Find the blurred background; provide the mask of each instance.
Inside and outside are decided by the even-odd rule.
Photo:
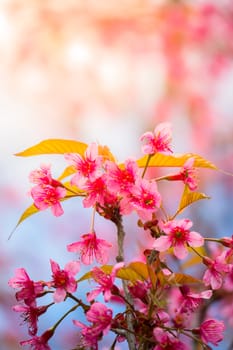
[[[0,350],[20,349],[18,341],[28,339],[25,327],[19,326],[20,318],[9,309],[15,304],[14,294],[7,284],[17,267],[25,267],[32,279],[50,279],[49,258],[55,259],[62,267],[72,257],[66,250],[66,245],[75,241],[89,229],[90,210],[81,211],[80,200],[64,202],[65,215],[55,219],[49,210],[34,216],[21,224],[9,241],[7,239],[22,213],[32,203],[27,194],[30,188],[28,173],[43,163],[51,163],[53,176],[59,176],[65,164],[61,156],[22,158],[13,155],[47,138],[75,139],[88,143],[94,141],[108,145],[120,162],[130,156],[141,157],[139,137],[143,132],[151,130],[160,122],[168,121],[172,123],[173,133],[173,148],[176,153],[192,152],[200,154],[228,172],[233,171],[233,0],[217,1],[142,0],[0,0],[0,139],[1,159],[0,204],[1,212],[0,231],[1,249],[0,266],[1,272],[0,299]],[[202,232],[204,236],[231,236],[233,232],[233,186],[232,177],[218,172],[214,173],[210,170],[201,170],[200,190],[213,197],[211,201],[205,201],[193,206],[189,213],[195,224],[195,230]],[[52,348],[56,350],[68,349],[67,342],[76,345],[70,328],[62,327]],[[114,244],[115,239],[112,225],[97,218],[97,229]],[[144,247],[143,238],[137,237],[138,245],[132,253],[136,257]],[[51,325],[51,320],[44,316],[41,322],[41,331]],[[125,225],[130,229],[130,221]]]

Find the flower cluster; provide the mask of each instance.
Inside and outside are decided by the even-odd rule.
[[[9,280],[10,287],[17,289],[16,298],[19,303],[12,309],[21,313],[28,327],[28,332],[31,338],[20,342],[23,346],[28,345],[35,350],[50,350],[49,340],[54,336],[57,328],[68,314],[74,313],[73,324],[78,327],[80,340],[75,349],[90,349],[97,350],[99,343],[107,333],[111,332],[113,336],[111,350],[122,342],[127,342],[129,350],[145,349],[152,350],[173,349],[188,350],[197,344],[203,349],[210,349],[209,344],[217,345],[222,340],[225,327],[224,322],[211,316],[211,303],[220,300],[223,304],[232,299],[233,285],[233,238],[225,237],[218,239],[208,237],[191,229],[194,223],[187,217],[179,218],[184,209],[198,200],[209,198],[201,192],[196,192],[198,185],[196,168],[207,167],[215,169],[214,165],[198,155],[187,154],[178,156],[173,153],[171,144],[172,138],[170,125],[166,123],[157,126],[153,132],[146,132],[141,136],[143,157],[137,160],[131,158],[119,164],[108,148],[93,143],[83,148],[83,144],[77,142],[76,152],[68,152],[60,139],[62,152],[68,164],[61,177],[57,180],[52,178],[50,166],[44,165],[30,174],[29,180],[36,185],[31,189],[33,214],[50,207],[55,216],[63,215],[61,201],[77,196],[82,197],[83,208],[93,208],[93,212],[90,229],[81,235],[78,241],[68,244],[67,251],[75,254],[75,259],[68,262],[62,270],[58,263],[50,259],[52,275],[49,281],[32,281],[24,268],[17,269],[15,276]],[[146,231],[151,237],[153,244],[136,259],[128,263],[124,243],[125,233],[123,217],[134,212],[138,218],[137,226],[141,228],[143,235]],[[159,181],[182,181],[184,188],[179,207],[174,214],[166,213],[163,196],[159,189]],[[117,247],[116,264],[107,265],[112,254],[112,244],[95,233],[94,216],[99,215],[104,219],[110,220],[115,224],[117,232]],[[65,303],[68,299],[75,304],[65,312],[66,313],[39,337],[38,333],[38,320],[51,306],[61,302]],[[177,173],[158,177],[148,176],[147,169],[153,167],[162,166],[179,167]],[[192,275],[185,271],[185,266],[190,267],[193,263],[202,265],[201,274]],[[90,280],[90,290],[87,289],[85,301],[81,297],[80,285],[86,280]],[[81,309],[86,318],[88,325],[78,320],[75,312],[77,308]],[[51,304],[41,305],[43,296],[52,294]],[[113,302],[118,303],[124,310],[115,314]],[[213,250],[208,249],[210,242],[220,248]],[[28,209],[23,215],[23,219],[32,214]],[[68,182],[61,182],[67,176],[72,176]],[[87,273],[80,272],[90,266]]]

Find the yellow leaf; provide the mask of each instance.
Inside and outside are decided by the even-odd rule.
[[[144,277],[133,269],[129,267],[122,267],[122,268],[118,270],[116,276],[121,279],[128,280],[132,282],[135,282],[139,280],[143,281],[144,279]]]
[[[158,166],[163,167],[179,167],[183,166],[186,161],[190,158],[192,157],[195,159],[194,163],[194,167],[196,167],[207,168],[216,170],[218,169],[214,164],[207,160],[196,154],[189,153],[180,155],[176,154],[177,155],[167,155],[160,153],[158,153],[150,157],[149,167],[154,167]],[[141,167],[145,167],[148,159],[148,156],[144,156],[138,160],[137,161],[138,166]]]
[[[171,275],[165,276],[164,277],[168,284],[169,283],[171,285],[177,285],[192,284],[199,283],[203,282],[201,280],[194,277],[190,275],[179,273],[172,273]]]
[[[190,191],[187,185],[184,188],[184,190],[176,215],[182,211],[184,209],[193,203],[199,200],[204,199],[209,199],[211,198],[203,193],[196,192]]]
[[[147,280],[149,276],[148,269],[147,265],[145,263],[138,261],[137,262],[133,262],[128,265],[129,268],[137,273],[143,280]]]
[[[143,280],[147,279],[148,275],[148,272],[146,272],[147,267],[146,266],[146,265],[140,262],[135,262],[137,263],[132,263],[125,267],[120,268],[117,272],[116,276],[121,279],[130,281],[134,283],[135,282],[139,280],[143,281]],[[113,266],[109,265],[104,265],[100,267],[106,274],[110,274],[112,272]],[[92,271],[85,273],[78,281],[78,282],[92,278],[93,278],[92,273]]]
[[[11,233],[8,239],[10,239],[17,227],[26,219],[30,216],[38,212],[40,210],[36,208],[34,204],[33,204],[25,210],[18,221],[15,227]]]
[[[192,284],[201,283],[202,281],[192,276],[187,274],[177,273],[173,273],[169,275],[165,275],[161,270],[158,274],[158,277],[160,281],[161,285],[175,285],[177,286],[187,284]]]
[[[202,262],[202,258],[197,254],[196,255],[190,247],[188,247],[189,253],[193,255],[186,261],[180,266],[184,269],[185,269],[190,267],[201,263]],[[205,246],[200,246],[202,247],[195,247],[195,250],[202,256],[203,256],[207,255],[206,251],[204,247]]]
[[[107,147],[109,146],[103,145],[105,146],[99,145],[98,146],[98,154],[102,156],[103,156],[104,160],[109,160],[115,162],[116,160],[112,153],[111,153],[109,148]]]
[[[65,197],[60,199],[60,201],[63,201],[69,199],[73,197],[82,196],[84,196],[85,192],[79,189],[75,186],[71,186],[68,182],[64,184],[64,185],[67,190],[66,195]],[[15,227],[11,233],[8,239],[10,239],[10,238],[18,226],[25,220],[30,216],[39,212],[41,212],[41,210],[37,209],[35,205],[33,204],[25,210],[18,221]],[[51,208],[50,207],[46,208],[47,209]]]
[[[75,185],[71,185],[71,183],[69,182],[65,182],[63,185],[67,191],[65,197],[61,199],[61,201],[68,198],[68,197],[79,196],[84,196],[86,192],[85,191],[80,189],[76,186]]]
[[[77,153],[83,156],[87,147],[88,146],[84,143],[72,140],[56,139],[46,139],[48,140],[44,140],[37,144],[29,148],[28,148],[21,152],[14,154],[17,156],[23,156],[23,157],[39,155],[44,154],[56,154],[73,153]]]
[[[60,181],[69,176],[75,173],[76,171],[74,166],[71,165],[67,167],[59,177],[57,180]]]
[[[113,266],[111,265],[104,265],[99,268],[107,274],[110,274],[112,272]],[[78,282],[83,281],[88,279],[93,278],[93,276],[92,271],[90,271],[86,273],[79,279],[78,278]]]

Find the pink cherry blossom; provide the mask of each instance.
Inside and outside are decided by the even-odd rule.
[[[44,185],[36,185],[38,186],[34,186],[31,190],[31,195],[34,201],[34,206],[40,210],[44,210],[48,208],[49,207],[51,207],[52,212],[54,216],[59,216],[63,214],[63,210],[60,203],[60,200],[66,196],[66,189],[62,187],[58,186]]]
[[[97,288],[88,293],[87,298],[89,302],[93,300],[101,293],[103,293],[105,302],[109,301],[112,295],[111,291],[114,285],[116,274],[119,269],[124,266],[124,262],[120,262],[115,265],[112,270],[110,274],[105,273],[101,268],[95,267],[92,270],[92,276],[94,279],[99,285]]]
[[[103,304],[99,302],[94,302],[91,306],[89,310],[87,311],[86,316],[87,320],[93,324],[91,326],[87,326],[79,321],[75,320],[73,322],[75,325],[82,328],[82,337],[81,344],[87,347],[91,346],[91,348],[97,350],[98,348],[97,342],[102,334],[106,335],[110,328],[112,319],[112,310],[108,308]]]
[[[185,163],[180,173],[181,178],[182,176],[182,181],[188,186],[191,191],[192,191],[196,190],[197,186],[197,172],[193,165],[194,165],[195,158],[189,158]]]
[[[45,332],[40,336],[35,336],[31,339],[25,341],[21,341],[20,344],[20,345],[24,346],[26,345],[30,345],[31,349],[34,350],[51,350],[50,346],[48,344],[48,340],[53,336],[54,332],[52,329],[50,330],[48,330]]]
[[[231,292],[233,291],[233,266],[231,263],[229,266],[229,270],[224,279],[223,284],[223,288],[228,291]]]
[[[24,268],[19,268],[17,269],[16,270],[15,277],[11,278],[8,282],[9,286],[13,288],[21,288],[21,290],[16,293],[16,298],[18,301],[23,300],[27,306],[28,305],[35,304],[35,299],[43,293],[44,287],[44,283],[42,282],[35,282],[31,280],[26,271]]]
[[[115,163],[110,161],[106,162],[105,167],[107,175],[107,184],[110,190],[114,192],[119,192],[119,194],[128,194],[133,187],[137,178],[138,174],[138,168],[137,164],[134,160],[130,159],[128,159],[127,161],[126,159],[124,166],[121,167]]]
[[[109,248],[113,246],[111,244],[105,240],[97,238],[95,232],[91,232],[93,233],[87,233],[81,236],[82,240],[82,241],[77,242],[70,244],[66,247],[69,252],[80,252],[81,262],[87,265],[92,264],[92,263],[95,257],[96,261],[102,264],[106,264],[109,258]]]
[[[74,184],[81,188],[84,183],[85,185],[85,180],[88,179],[93,180],[101,175],[101,168],[103,160],[102,158],[103,157],[98,155],[98,145],[95,143],[91,143],[87,148],[85,152],[84,157],[76,153],[68,153],[64,155],[65,159],[72,165],[73,165],[76,171],[75,175],[73,176],[71,180],[71,184]]]
[[[96,302],[91,305],[90,309],[86,312],[86,317],[88,321],[93,323],[94,327],[100,331],[98,332],[103,332],[103,334],[107,334],[108,330],[109,330],[112,318],[112,309],[108,308],[103,304],[99,302]]]
[[[66,264],[64,270],[60,269],[60,267],[56,262],[51,259],[50,258],[51,269],[53,273],[52,277],[53,277],[52,283],[51,281],[47,284],[52,286],[57,289],[54,293],[53,298],[54,298],[54,302],[58,303],[64,300],[67,292],[72,293],[76,291],[77,287],[77,283],[74,277],[79,271],[80,267],[80,263],[76,261],[72,261]]]
[[[147,132],[143,134],[140,138],[141,141],[146,143],[142,146],[142,152],[145,154],[154,154],[159,152],[162,153],[171,153],[172,151],[170,147],[171,139],[171,127],[170,123],[160,123],[154,130],[154,132]]]
[[[203,259],[203,263],[207,266],[207,270],[205,272],[203,277],[203,281],[206,286],[210,285],[212,289],[217,290],[215,289],[219,289],[222,285],[223,281],[223,277],[226,273],[230,271],[230,267],[231,266],[226,263],[226,251],[223,251],[222,253],[213,260],[208,257],[204,257]]]
[[[30,335],[34,336],[37,332],[37,325],[39,316],[46,312],[48,308],[48,306],[38,306],[40,307],[29,305],[31,306],[25,305],[16,305],[12,307],[13,310],[17,312],[22,312],[22,315],[21,315],[24,320],[24,321],[28,323],[28,330]]]
[[[153,349],[154,350],[162,350],[166,349],[173,350],[188,350],[188,347],[182,342],[177,338],[173,336],[169,333],[158,327],[155,327],[153,331],[153,335],[155,339],[158,343]]]
[[[188,286],[181,286],[180,288],[181,296],[181,300],[179,300],[179,307],[178,312],[184,313],[193,312],[198,308],[202,301],[202,299],[210,299],[213,293],[212,290],[208,290],[200,292],[192,292]]]
[[[85,348],[89,349],[90,348],[94,350],[98,350],[98,341],[100,337],[100,335],[98,329],[96,331],[95,327],[89,326],[88,326],[77,320],[73,320],[73,324],[81,328],[81,335],[82,335],[80,340],[79,343],[80,346],[85,349]]]
[[[137,179],[135,185],[131,191],[130,196],[123,198],[120,204],[121,212],[123,214],[127,214],[134,210],[135,210],[140,218],[144,220],[150,220],[154,212],[160,207],[161,201],[161,196],[158,191],[156,182],[151,182],[145,179]]]
[[[99,177],[98,177],[92,181],[91,180],[87,180],[85,186],[83,186],[83,189],[87,192],[87,196],[85,197],[83,201],[83,205],[85,208],[95,206],[97,203],[104,207],[106,195],[107,189],[106,181],[106,177],[107,176],[103,175]]]
[[[163,223],[160,224],[162,230],[165,234],[156,239],[153,245],[155,249],[161,252],[165,251],[171,247],[174,249],[174,255],[179,259],[183,259],[187,256],[188,252],[187,246],[198,247],[202,246],[204,244],[204,240],[202,236],[198,233],[194,231],[189,230],[192,225],[191,221],[187,219],[183,219],[179,220],[174,220]]]
[[[170,175],[163,177],[166,179],[170,181],[183,181],[183,183],[187,185],[191,191],[193,191],[197,189],[197,172],[193,165],[195,160],[196,159],[192,157],[187,160],[178,174]]]
[[[52,180],[51,169],[50,171],[51,166],[49,165],[42,164],[40,168],[33,171],[29,174],[29,181],[35,184],[42,185],[42,184],[47,185],[51,184],[53,179]]]
[[[200,335],[202,341],[206,344],[211,343],[217,346],[220,341],[222,341],[223,337],[223,332],[225,328],[224,324],[222,321],[218,321],[214,319],[209,319],[204,321],[201,325],[199,329],[195,329],[193,332]]]

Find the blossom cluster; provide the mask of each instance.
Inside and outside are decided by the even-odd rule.
[[[51,277],[49,281],[33,281],[24,268],[17,269],[14,277],[9,280],[10,287],[17,289],[16,294],[17,305],[13,306],[13,310],[21,313],[28,328],[28,332],[31,338],[20,342],[23,347],[28,345],[35,350],[46,350],[51,349],[49,342],[66,316],[74,312],[73,324],[81,338],[75,349],[99,349],[99,343],[110,331],[113,335],[113,342],[109,348],[114,349],[122,343],[127,343],[129,350],[145,349],[152,350],[172,349],[189,350],[197,345],[202,349],[210,349],[210,344],[217,345],[223,340],[225,323],[211,315],[211,305],[219,299],[225,307],[233,291],[233,237],[210,238],[192,229],[193,223],[188,217],[179,217],[186,207],[198,200],[208,198],[204,194],[196,191],[198,187],[198,167],[216,168],[211,163],[197,155],[188,154],[181,156],[174,155],[171,144],[172,140],[171,126],[167,123],[161,123],[151,132],[146,132],[141,137],[143,158],[137,160],[130,158],[123,163],[118,163],[108,148],[92,143],[83,149],[77,142],[77,151],[67,152],[65,148],[62,152],[68,165],[60,179],[54,179],[49,165],[41,165],[40,169],[31,172],[29,179],[34,185],[30,191],[33,202],[31,209],[34,213],[50,208],[55,216],[63,215],[62,201],[78,196],[82,198],[83,208],[93,208],[93,215],[90,230],[83,234],[78,241],[68,244],[66,248],[68,252],[75,253],[75,259],[68,262],[63,269],[54,260],[50,259]],[[125,231],[122,218],[134,212],[138,219],[137,226],[150,234],[152,241],[150,249],[146,249],[139,259],[126,263],[127,248],[124,244]],[[161,181],[183,182],[184,189],[179,207],[175,214],[168,214],[164,208],[163,197],[158,186]],[[112,249],[112,244],[99,236],[95,231],[94,218],[95,214],[115,223],[117,231],[117,252],[115,265],[107,265]],[[38,336],[38,322],[41,315],[49,311],[50,306],[69,300],[75,304],[52,326]],[[150,175],[148,169],[161,166],[179,167],[178,171],[171,174],[155,177]],[[184,272],[183,262],[191,266],[192,259],[202,266],[201,274],[192,275]],[[89,279],[95,286],[86,292],[86,300],[81,299],[80,284]],[[84,312],[88,325],[75,318],[77,307]],[[40,305],[43,296],[52,294],[51,304]],[[124,311],[115,314],[113,301],[124,307]],[[210,242],[218,247],[211,251],[207,249]],[[80,271],[90,265],[90,271],[83,275]],[[30,210],[23,214],[24,219],[31,214]],[[70,175],[70,179],[67,183],[61,180]]]

